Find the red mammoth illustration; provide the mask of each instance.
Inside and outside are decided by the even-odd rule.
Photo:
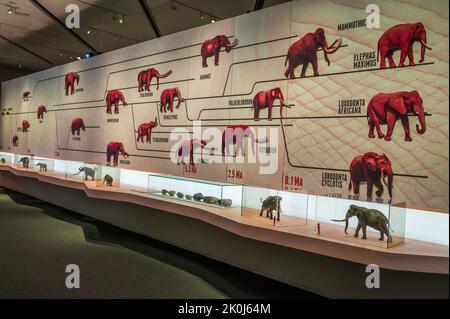
[[[79,118],[76,118],[72,121],[71,126],[71,130],[73,137],[75,134],[76,133],[78,137],[80,134],[80,130],[86,131],[85,130],[85,125],[83,119]]]
[[[146,142],[150,143],[151,145],[151,135],[152,129],[158,125],[157,123],[157,119],[155,116],[155,119],[156,120],[145,123],[140,124],[138,128],[138,133],[137,142],[141,141],[143,144],[144,140],[144,137],[146,137]]]
[[[38,108],[37,113],[37,118],[39,119],[43,119],[44,117],[44,113],[47,113],[47,110],[45,106],[44,105],[40,105]]]
[[[166,113],[168,108],[170,112],[173,112],[173,105],[175,97],[178,99],[178,103],[176,106],[177,110],[180,106],[181,102],[185,101],[184,100],[181,95],[180,90],[177,88],[168,88],[163,91],[161,95],[160,102],[161,103],[160,108],[160,112]]]
[[[381,155],[373,152],[368,152],[353,159],[350,165],[350,181],[348,190],[350,191],[353,184],[353,191],[355,195],[359,195],[360,183],[365,182],[367,183],[367,197],[372,197],[373,186],[377,187],[376,196],[381,197],[383,193],[383,183],[387,186],[390,198],[392,198],[393,180],[393,172],[390,160],[388,158],[385,154]],[[386,183],[385,177],[389,177]]]
[[[112,156],[114,165],[118,165],[118,158],[121,153],[124,158],[128,158],[129,154],[125,151],[123,144],[120,142],[110,142],[107,146],[107,161],[108,165],[110,165],[111,159]]]
[[[22,132],[28,132],[29,127],[30,129],[30,124],[27,120],[23,120],[22,123]]]
[[[397,120],[400,118],[402,123],[405,134],[404,141],[412,141],[410,133],[408,114],[413,113],[417,115],[420,125],[416,125],[416,130],[418,134],[424,134],[426,130],[426,122],[422,99],[416,90],[410,92],[402,91],[391,93],[380,93],[375,95],[370,101],[367,108],[367,113],[369,128],[368,138],[375,138],[374,132],[374,128],[376,128],[379,138],[383,138],[387,141],[390,141]],[[384,135],[379,124],[387,124],[387,133]]]
[[[259,114],[260,110],[264,108],[268,108],[268,119],[272,121],[272,110],[273,104],[276,99],[279,99],[280,103],[280,116],[282,116],[282,110],[283,106],[290,107],[284,103],[284,98],[280,88],[277,87],[270,90],[258,92],[255,96],[253,100],[254,116],[254,120],[257,121],[259,120]]]
[[[23,98],[28,98],[30,93],[29,91],[25,91],[27,92],[23,92]]]
[[[124,96],[122,92],[118,90],[112,90],[107,93],[106,100],[107,114],[112,114],[111,108],[114,104],[114,112],[115,114],[119,114],[119,102],[122,102],[125,107],[127,104],[125,100]]]
[[[256,140],[255,135],[252,129],[247,125],[230,125],[225,128],[222,134],[222,155],[225,155],[225,151],[228,156],[230,154],[229,147],[230,144],[236,145],[236,154],[244,155],[243,146],[244,137],[249,137],[253,154],[255,154],[255,150],[254,146],[255,142],[258,143],[262,143],[267,142],[267,139],[261,140]]]
[[[137,82],[138,80],[138,90],[139,92],[146,91],[150,91],[150,85],[153,78],[156,77],[157,81],[157,91],[159,88],[159,82],[160,78],[165,78],[169,76],[172,72],[172,70],[170,70],[164,74],[160,75],[159,71],[155,68],[151,68],[146,70],[141,71],[138,75]]]
[[[18,146],[19,137],[16,135],[14,135],[12,140],[13,144],[13,146]]]
[[[427,45],[426,31],[424,25],[419,22],[418,23],[408,24],[400,24],[392,27],[384,32],[378,41],[377,52],[377,62],[379,59],[380,54],[381,56],[380,68],[386,68],[386,58],[387,56],[391,68],[397,67],[396,66],[392,56],[395,51],[400,50],[400,54],[399,67],[403,67],[407,55],[408,57],[410,66],[415,65],[414,61],[413,46],[414,42],[421,42],[421,48],[420,63],[424,62],[425,54],[425,49],[432,50]]]
[[[324,58],[329,66],[330,62],[328,58],[328,54],[331,54],[337,51],[341,45],[342,39],[337,39],[329,46],[326,39],[324,29],[319,27],[315,32],[308,33],[289,47],[286,57],[285,64],[289,63],[284,75],[293,79],[295,78],[294,70],[297,66],[302,65],[302,68],[300,77],[304,77],[309,64],[311,62],[315,76],[319,76],[318,67],[318,63],[317,50],[321,47],[324,53]]]
[[[77,73],[73,72],[68,72],[65,78],[65,93],[67,97],[69,94],[69,89],[70,91],[70,95],[73,95],[75,92],[75,80],[78,86],[79,84],[80,77]]]
[[[236,38],[233,43],[230,42],[227,36],[223,35],[219,35],[215,37],[216,38],[205,40],[201,47],[202,63],[202,67],[208,67],[207,62],[207,58],[214,55],[215,59],[215,66],[219,65],[219,56],[221,48],[225,48],[226,52],[228,52],[238,44],[238,40]]]
[[[202,158],[202,151],[205,147],[207,143],[206,142],[205,140],[191,139],[192,140],[183,141],[178,149],[178,165],[183,164],[185,164],[184,159],[185,155],[189,153],[189,164],[195,166],[194,155],[196,149],[200,148],[200,159],[203,164],[204,162]]]

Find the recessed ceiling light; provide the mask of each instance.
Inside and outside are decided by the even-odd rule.
[[[78,55],[77,60],[81,60],[81,56],[80,58]]]
[[[113,21],[120,23],[118,24],[123,24],[125,19],[125,16],[123,14],[119,13],[117,14],[113,17]]]
[[[91,34],[91,30],[87,30],[86,32],[87,34]]]
[[[205,17],[203,12],[201,12],[200,15],[200,19],[202,19],[202,21]]]
[[[13,14],[14,13],[14,9],[11,7],[9,7],[7,11],[8,14]]]
[[[211,17],[210,21],[211,23],[215,23],[216,21],[217,20],[213,17]]]

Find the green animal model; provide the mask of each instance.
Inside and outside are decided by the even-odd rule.
[[[88,177],[92,177],[91,178],[93,182],[95,178],[96,168],[93,169],[88,167],[80,167],[78,173],[72,175],[78,175],[82,173],[84,173],[85,177],[84,180],[88,181]]]
[[[196,201],[202,201],[204,197],[202,193],[197,193],[193,195],[193,199]]]
[[[162,193],[161,191],[162,195],[168,195],[168,190],[164,189],[162,189]]]
[[[276,210],[277,212],[277,221],[280,221],[281,205],[282,198],[278,196],[268,196],[270,197],[266,198],[263,202],[261,198],[262,205],[259,216],[262,216],[264,211],[266,212],[266,217],[270,218],[271,220],[273,217],[273,211]]]
[[[174,197],[176,193],[176,191],[170,191],[168,192],[169,196]]]
[[[6,159],[5,158],[1,158],[0,160],[2,164],[5,164],[6,163]]]
[[[218,205],[219,201],[220,200],[216,197],[210,196],[205,196],[203,199],[204,202],[209,204]]]
[[[34,166],[39,166],[39,170],[42,171],[48,172],[47,171],[47,164],[43,163],[39,163]]]
[[[354,237],[358,238],[360,229],[362,229],[363,233],[362,239],[367,239],[366,232],[367,225],[368,226],[377,230],[380,232],[380,236],[379,240],[382,241],[384,240],[384,235],[386,235],[388,243],[392,242],[392,238],[389,230],[390,228],[389,221],[385,215],[381,212],[377,210],[373,209],[369,209],[364,207],[360,207],[355,205],[350,205],[346,215],[345,219],[339,220],[333,220],[331,221],[341,222],[345,221],[345,232],[347,235],[348,224],[348,220],[355,215],[358,219],[358,223],[357,227],[355,231]]]
[[[178,198],[183,199],[184,198],[184,194],[180,192],[179,191],[176,195]]]
[[[104,176],[103,184],[104,183],[106,182],[107,187],[112,187],[113,185],[113,177],[108,174]]]
[[[220,199],[218,203],[220,206],[227,207],[231,207],[232,205],[232,199]]]
[[[23,167],[28,169],[29,167],[29,163],[30,159],[27,157],[22,157],[19,161],[18,163],[22,163]]]
[[[185,198],[188,200],[192,200],[193,198],[193,196],[191,195],[185,195]]]

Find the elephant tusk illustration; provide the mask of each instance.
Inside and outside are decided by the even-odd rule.
[[[334,42],[333,43],[332,45],[326,48],[323,48],[324,50],[327,54],[331,54],[335,52],[340,48],[342,40],[340,37],[339,39]],[[335,47],[334,45],[337,43],[337,44]]]
[[[238,39],[234,39],[233,43],[229,46],[232,48],[238,45],[239,42]]]
[[[421,40],[421,44],[426,48],[429,50],[432,50],[432,48],[428,46],[427,45],[423,40]]]
[[[348,218],[340,220],[335,219],[331,219],[331,221],[336,222],[344,222],[348,220]]]

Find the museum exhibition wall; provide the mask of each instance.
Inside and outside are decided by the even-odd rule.
[[[304,220],[309,211],[318,220],[336,219],[338,214],[326,215],[328,197],[342,198],[343,202],[333,209],[346,212],[351,203],[374,209],[383,204],[390,206],[387,215],[397,207],[421,210],[421,221],[428,219],[425,211],[448,212],[449,200],[449,126],[448,15],[448,1],[431,2],[386,0],[378,2],[380,18],[374,17],[370,24],[379,22],[379,28],[368,28],[366,8],[372,1],[309,1],[299,0],[160,38],[2,83],[0,130],[0,150],[16,164],[23,156],[47,158],[46,169],[76,173],[81,165],[102,167],[102,184],[107,174],[116,183],[131,184],[140,178],[140,185],[157,184],[167,191],[190,188],[185,179],[166,181],[163,176],[197,179],[210,182],[207,190],[217,189],[219,200],[228,190],[234,206],[247,206],[259,210],[264,199],[282,193],[284,210],[302,210]],[[317,195],[314,203],[303,201],[302,194]],[[248,185],[241,197],[242,190],[229,185]],[[447,235],[436,242],[449,244]],[[445,221],[448,231],[448,214],[440,214]],[[200,161],[192,162],[192,154],[200,156]],[[235,160],[243,154],[243,162]]]

